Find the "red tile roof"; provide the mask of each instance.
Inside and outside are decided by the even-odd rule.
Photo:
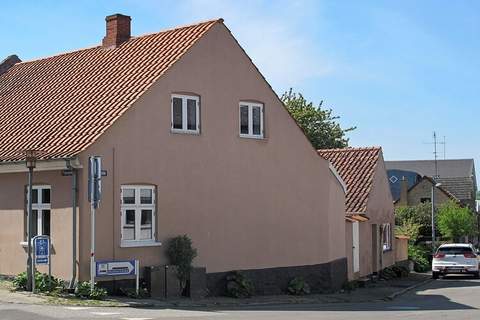
[[[20,151],[27,149],[41,150],[42,158],[62,158],[75,156],[92,144],[158,79],[177,61],[215,24],[224,22],[219,19],[138,37],[134,37],[116,48],[105,48],[101,46],[75,51],[33,61],[17,63],[5,73],[0,75],[0,162],[9,161],[21,161],[24,157]]]
[[[358,214],[365,213],[369,194],[372,187],[375,171],[381,151],[381,147],[371,147],[367,148],[358,148],[330,149],[318,150],[318,154],[327,160],[331,162],[347,186],[346,205],[346,210],[347,214]]]

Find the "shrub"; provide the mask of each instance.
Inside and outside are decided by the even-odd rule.
[[[107,291],[103,288],[100,288],[95,285],[93,290],[90,289],[90,282],[79,282],[77,286],[75,293],[76,296],[81,298],[97,300],[101,300],[105,299],[107,295]]]
[[[63,281],[59,279],[44,273],[36,272],[35,275],[35,291],[38,292],[47,293],[62,290],[63,288]],[[26,272],[22,272],[15,277],[13,281],[16,290],[27,290],[27,276]]]
[[[228,296],[236,298],[244,298],[251,297],[254,292],[254,285],[244,274],[239,271],[235,271],[226,276],[227,283],[226,288]]]
[[[136,289],[134,288],[122,288],[121,287],[120,292],[127,297],[135,299],[144,298],[149,296],[148,290],[145,288],[139,288],[139,292],[137,296]]]
[[[187,235],[173,237],[169,242],[166,254],[167,254],[170,264],[177,266],[177,277],[180,283],[180,289],[182,293],[185,290],[187,281],[189,278],[192,267],[192,263],[194,259],[197,255],[197,250],[193,248],[192,241]]]
[[[294,295],[299,295],[310,294],[311,290],[310,291],[310,287],[308,284],[304,279],[300,277],[296,277],[290,281],[287,289],[288,293]]]
[[[455,242],[460,242],[462,237],[473,235],[475,233],[476,221],[475,217],[468,207],[462,207],[452,200],[441,205],[437,216],[438,228],[442,235]]]
[[[428,260],[429,252],[425,249],[419,246],[417,246],[409,244],[408,247],[408,259],[414,262],[414,270],[417,272],[424,272],[426,271],[430,268],[430,264]]]

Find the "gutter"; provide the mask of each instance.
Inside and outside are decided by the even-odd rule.
[[[66,170],[72,168],[79,169],[83,168],[79,160],[76,156],[75,158],[70,159],[71,167],[67,165],[66,161],[67,159],[42,160],[38,160],[36,164],[35,170],[36,172],[43,171],[53,171]],[[0,162],[0,174],[7,173],[24,173],[28,172],[28,168],[26,166],[24,161],[20,161],[18,162]]]

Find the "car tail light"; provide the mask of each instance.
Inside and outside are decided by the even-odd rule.
[[[438,253],[434,255],[434,258],[439,259],[441,259],[445,257],[445,254],[441,253]]]
[[[464,257],[467,258],[476,258],[476,255],[472,253],[464,253]]]

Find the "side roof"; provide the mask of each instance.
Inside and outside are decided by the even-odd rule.
[[[75,156],[92,144],[157,80],[176,62],[216,23],[223,23],[223,19],[218,19],[138,37],[134,37],[116,48],[106,48],[98,46],[32,61],[17,63],[0,76],[0,162],[21,161],[24,157],[20,150],[33,149],[41,150],[41,158],[48,159],[62,158]]]
[[[380,147],[370,147],[368,148],[355,148],[333,149],[323,149],[317,151],[320,156],[331,162],[345,183],[347,188],[346,201],[346,214],[365,214],[369,195],[373,185],[374,177],[379,158],[382,152]]]

